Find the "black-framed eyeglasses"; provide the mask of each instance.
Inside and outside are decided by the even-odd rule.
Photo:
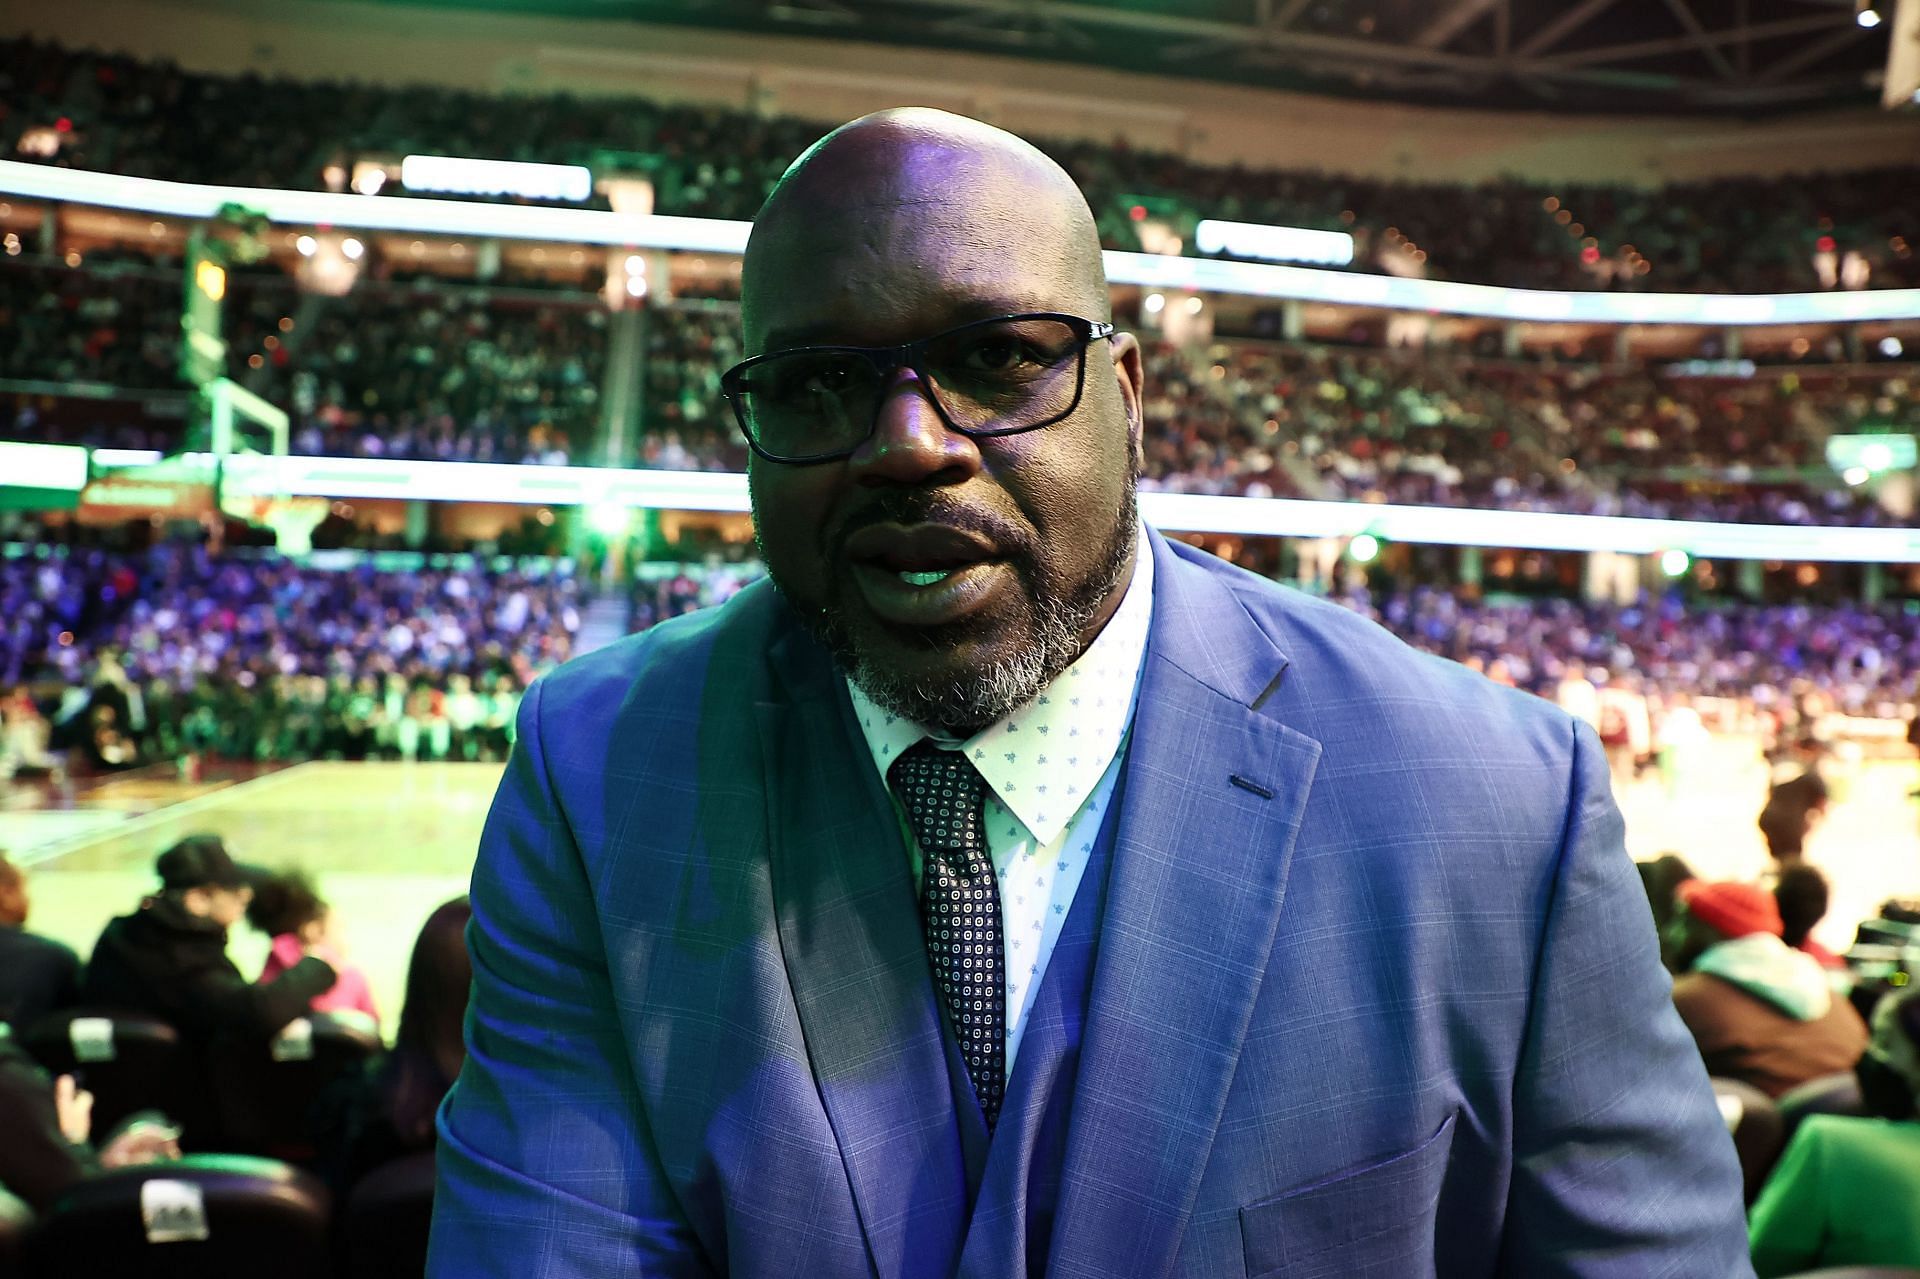
[[[875,432],[884,402],[901,368],[913,370],[946,427],[972,437],[997,437],[1035,430],[1063,420],[1078,407],[1085,385],[1086,349],[1094,342],[1115,336],[1113,324],[1055,312],[1028,312],[970,322],[920,340],[893,347],[815,345],[767,353],[739,363],[722,375],[721,387],[754,453],[769,461],[792,464],[825,462],[849,456]]]

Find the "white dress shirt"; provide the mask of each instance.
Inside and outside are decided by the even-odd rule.
[[[1000,894],[1006,970],[1007,1026],[1006,1065],[1011,1073],[1031,1005],[1085,869],[1113,793],[1133,716],[1152,612],[1153,567],[1150,547],[1143,532],[1138,538],[1134,572],[1120,606],[1086,651],[1034,700],[964,741],[946,738],[880,708],[849,682],[853,708],[884,786],[892,761],[923,738],[932,737],[941,748],[964,750],[985,781],[984,823]],[[916,887],[922,878],[921,855],[895,800],[912,858]]]

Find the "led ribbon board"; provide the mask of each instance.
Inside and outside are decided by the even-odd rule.
[[[1829,437],[1825,447],[1826,460],[1835,472],[1844,472],[1857,468],[1871,475],[1878,475],[1891,470],[1909,470],[1920,462],[1920,448],[1914,435],[1906,433],[1887,433],[1883,434],[1836,434]]]
[[[1353,260],[1353,238],[1349,233],[1312,230],[1292,227],[1202,219],[1195,228],[1195,246],[1202,254],[1227,253],[1239,258],[1254,258],[1278,262],[1299,262],[1330,266],[1348,266]]]
[[[1920,318],[1920,289],[1738,295],[1530,290],[1346,272],[1298,266],[1108,251],[1104,255],[1108,280],[1116,284],[1537,322],[1730,326],[1869,322]],[[734,254],[744,251],[749,222],[575,209],[189,184],[0,161],[0,192],[188,218],[210,218],[223,204],[238,203],[262,211],[274,223],[439,235],[458,235]]]
[[[475,195],[505,195],[539,199],[585,201],[592,193],[592,173],[583,166],[410,154],[401,163],[401,183],[410,190],[447,192]]]
[[[85,447],[0,441],[0,509],[70,509],[78,506],[80,495],[88,481],[88,456]]]
[[[1384,541],[1650,555],[1678,549],[1694,557],[1920,564],[1920,530],[1723,523],[1499,510],[1141,492],[1139,503],[1147,522],[1167,530],[1248,535],[1349,538],[1365,534]],[[742,474],[347,458],[281,457],[241,454],[225,461],[224,491],[229,494],[291,494],[339,498],[508,502],[605,510],[616,507],[734,512],[749,511],[746,477]]]

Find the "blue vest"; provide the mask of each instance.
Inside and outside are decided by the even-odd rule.
[[[961,1135],[971,1216],[955,1279],[1037,1279],[1045,1273],[1079,1063],[1082,1035],[1089,1002],[1124,774],[1124,762],[1072,904],[1041,979],[1009,1081],[1008,1093],[990,1139],[952,1028],[941,1018],[949,1074]]]

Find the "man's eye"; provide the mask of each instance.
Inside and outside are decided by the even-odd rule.
[[[801,389],[810,394],[823,395],[832,395],[844,392],[852,383],[851,371],[842,365],[813,369],[805,375],[801,383]]]
[[[974,344],[964,355],[963,364],[968,370],[977,372],[1002,373],[1016,370],[1033,361],[1032,354],[1024,343],[1012,338],[994,338]]]
[[[770,380],[769,392],[778,399],[789,400],[844,396],[856,386],[858,371],[845,362],[814,362],[778,370]]]

